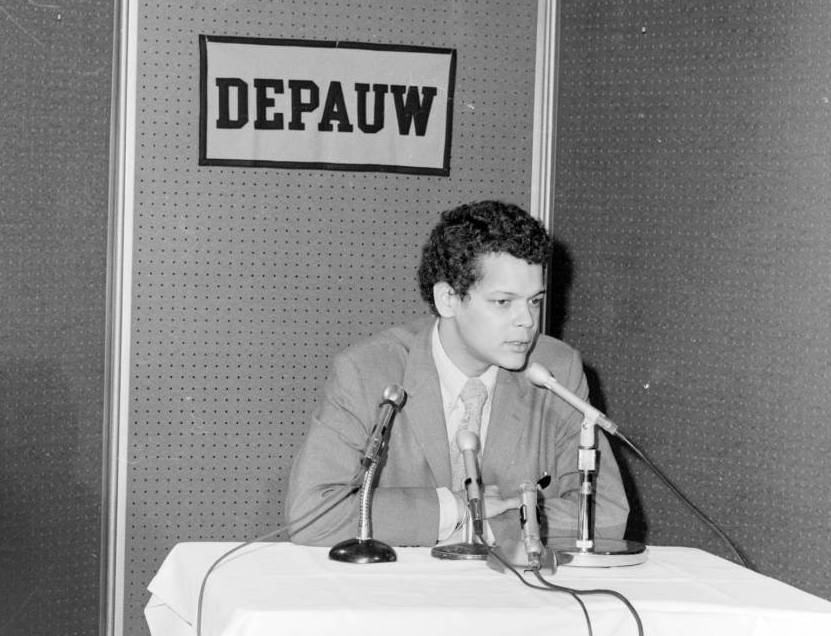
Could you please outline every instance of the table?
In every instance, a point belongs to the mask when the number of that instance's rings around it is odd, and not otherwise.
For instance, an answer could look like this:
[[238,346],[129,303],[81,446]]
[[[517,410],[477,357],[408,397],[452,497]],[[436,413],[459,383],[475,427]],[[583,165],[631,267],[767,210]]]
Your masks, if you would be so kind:
[[[319,636],[329,634],[341,636],[440,636],[447,634],[503,635],[588,634],[587,622],[577,602],[566,593],[530,589],[508,571],[499,572],[483,561],[449,561],[432,558],[428,548],[396,548],[397,562],[356,565],[329,560],[327,548],[313,548],[284,543],[254,543],[234,553],[211,573],[206,584],[201,636]],[[546,579],[558,585],[581,589],[607,588],[623,594],[637,609],[647,636],[831,635],[831,603],[696,548],[649,546],[645,564],[610,568],[561,567]],[[144,611],[152,636],[194,636],[197,601],[202,580],[211,563],[239,543],[196,542],[176,544],[147,588],[153,594]],[[638,632],[632,615],[619,599],[605,596],[583,596],[595,636],[635,636]]]

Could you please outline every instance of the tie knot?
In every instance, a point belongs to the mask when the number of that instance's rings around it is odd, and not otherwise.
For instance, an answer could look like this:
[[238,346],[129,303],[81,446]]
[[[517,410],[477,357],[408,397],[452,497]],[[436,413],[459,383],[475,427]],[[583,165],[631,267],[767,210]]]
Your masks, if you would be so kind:
[[465,408],[465,419],[469,422],[479,422],[481,418],[482,410],[487,398],[488,393],[485,385],[479,378],[470,378],[464,386],[460,394],[460,398]]

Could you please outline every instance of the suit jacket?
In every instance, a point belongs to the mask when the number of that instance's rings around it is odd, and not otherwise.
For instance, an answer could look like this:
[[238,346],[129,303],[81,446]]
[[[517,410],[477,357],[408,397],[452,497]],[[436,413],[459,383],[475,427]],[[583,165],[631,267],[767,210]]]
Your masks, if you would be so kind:
[[[371,511],[372,537],[395,546],[432,546],[437,542],[439,521],[438,486],[450,487],[451,473],[448,442],[438,376],[431,353],[431,334],[434,320],[429,318],[385,331],[336,355],[305,440],[294,461],[290,477],[286,508],[292,541],[312,545],[331,545],[358,535],[360,462],[386,386],[398,382],[407,392],[407,400],[391,426],[385,460],[378,467]],[[577,453],[582,415],[550,391],[533,386],[522,373],[499,368],[480,469],[484,485],[497,484],[503,496],[516,494],[523,480],[538,481],[546,472],[553,478],[538,499],[545,514],[540,519],[542,537],[576,537],[578,488]],[[602,431],[598,429],[599,470],[596,482],[595,521],[596,537],[620,538],[623,534],[629,509],[616,462]],[[541,334],[529,358],[544,364],[565,387],[585,399],[589,393],[579,354],[563,342]],[[498,543],[520,538],[519,513],[515,509],[488,520]]]

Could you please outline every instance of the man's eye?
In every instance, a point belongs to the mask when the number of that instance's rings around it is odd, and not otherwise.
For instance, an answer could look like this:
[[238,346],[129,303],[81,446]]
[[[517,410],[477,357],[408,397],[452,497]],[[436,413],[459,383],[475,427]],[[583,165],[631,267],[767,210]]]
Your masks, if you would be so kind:
[[543,298],[541,297],[537,297],[539,298],[533,298],[531,301],[531,305],[534,306],[539,306],[543,303]]
[[509,305],[511,301],[508,299],[495,299],[493,302],[499,306],[505,306]]

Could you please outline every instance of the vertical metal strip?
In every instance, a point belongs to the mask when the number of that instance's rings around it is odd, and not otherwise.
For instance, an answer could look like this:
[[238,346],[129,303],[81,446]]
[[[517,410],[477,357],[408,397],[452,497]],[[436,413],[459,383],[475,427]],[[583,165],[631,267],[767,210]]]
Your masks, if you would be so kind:
[[102,526],[101,616],[99,632],[108,636],[119,636],[123,633],[124,613],[124,562],[129,403],[133,222],[133,197],[135,158],[135,119],[136,53],[138,1],[120,0],[116,5],[114,31],[113,93],[111,112],[109,221],[107,281],[106,354],[104,427],[103,508],[106,512]]
[[[536,48],[533,145],[532,154],[531,201],[531,214],[542,221],[546,228],[552,229],[552,214],[551,209],[555,180],[556,108],[557,94],[558,28],[559,0],[538,0],[537,35]],[[550,305],[546,302],[541,320],[541,325],[548,325],[550,321]]]
[[554,160],[556,124],[558,29],[558,0],[538,0],[538,9],[535,78],[534,120],[531,193],[531,213],[550,227],[551,213],[550,209],[554,185]]

